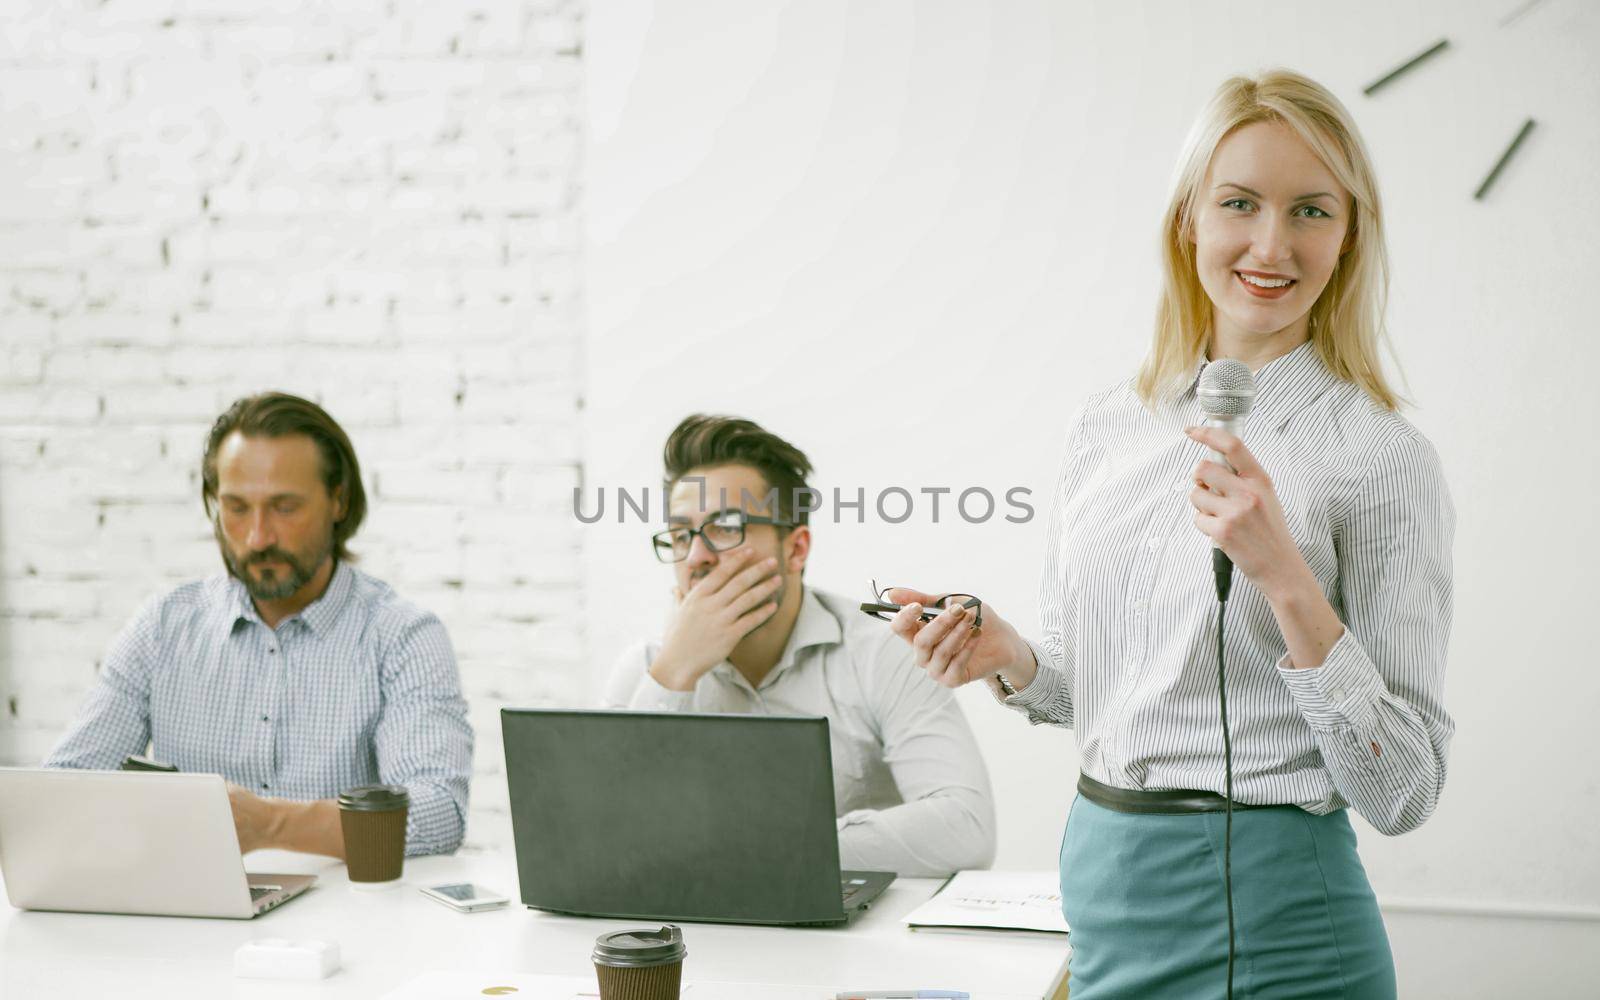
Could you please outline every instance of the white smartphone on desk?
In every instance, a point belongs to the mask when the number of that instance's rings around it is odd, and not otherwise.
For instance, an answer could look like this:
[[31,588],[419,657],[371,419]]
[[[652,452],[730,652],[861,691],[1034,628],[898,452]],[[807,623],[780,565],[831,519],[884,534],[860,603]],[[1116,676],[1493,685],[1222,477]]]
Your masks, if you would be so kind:
[[504,906],[509,902],[507,898],[481,886],[465,882],[456,882],[423,887],[419,890],[424,894],[460,912],[474,912]]

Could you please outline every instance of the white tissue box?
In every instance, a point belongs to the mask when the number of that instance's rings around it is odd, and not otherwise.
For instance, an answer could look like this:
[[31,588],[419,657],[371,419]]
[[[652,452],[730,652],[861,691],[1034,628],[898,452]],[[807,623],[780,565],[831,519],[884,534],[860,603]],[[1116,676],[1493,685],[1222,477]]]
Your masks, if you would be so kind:
[[338,947],[334,942],[322,940],[305,940],[293,941],[281,938],[264,938],[244,944],[236,950],[234,957],[234,976],[244,978],[312,980],[327,978],[339,969]]

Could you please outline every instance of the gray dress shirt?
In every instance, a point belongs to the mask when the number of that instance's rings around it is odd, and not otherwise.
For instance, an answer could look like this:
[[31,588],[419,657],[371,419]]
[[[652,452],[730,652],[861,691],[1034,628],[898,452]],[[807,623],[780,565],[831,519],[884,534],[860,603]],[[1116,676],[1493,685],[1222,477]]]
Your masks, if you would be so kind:
[[905,876],[946,876],[961,869],[988,868],[995,853],[995,822],[989,777],[969,726],[951,692],[930,682],[914,662],[910,647],[890,633],[888,626],[859,612],[858,603],[807,587],[793,632],[775,668],[755,688],[725,659],[701,679],[693,691],[679,692],[664,688],[647,673],[660,645],[641,642],[622,654],[611,676],[603,699],[607,707],[652,710],[825,716],[829,721],[842,868],[892,871]]
[[[1236,800],[1295,805],[1319,815],[1351,805],[1379,831],[1394,835],[1415,828],[1432,813],[1443,785],[1453,724],[1443,705],[1443,684],[1452,606],[1451,549],[1455,516],[1437,454],[1416,428],[1328,370],[1310,342],[1263,366],[1255,375],[1259,394],[1240,436],[1270,477],[1296,544],[1346,628],[1321,665],[1294,670],[1273,613],[1262,594],[1236,569],[1224,629]],[[1003,701],[1036,722],[1075,727],[1084,772],[1117,788],[1223,790],[1224,768],[1216,672],[1216,606],[1209,541],[1193,524],[1192,469],[1209,451],[1181,432],[1204,418],[1193,389],[1151,413],[1135,395],[1130,381],[1092,397],[1072,424],[1049,520],[1040,601],[1044,640],[1033,649],[1042,669],[1029,687]]]
[[80,716],[44,762],[47,767],[115,769],[126,755],[146,752],[187,772],[215,773],[263,796],[305,800],[332,798],[348,787],[383,782],[408,788],[407,853],[451,853],[463,839],[474,740],[450,641],[440,620],[397,596],[387,585],[340,562],[322,596],[272,629],[262,621],[241,582],[225,574],[190,583],[148,603],[114,640]]

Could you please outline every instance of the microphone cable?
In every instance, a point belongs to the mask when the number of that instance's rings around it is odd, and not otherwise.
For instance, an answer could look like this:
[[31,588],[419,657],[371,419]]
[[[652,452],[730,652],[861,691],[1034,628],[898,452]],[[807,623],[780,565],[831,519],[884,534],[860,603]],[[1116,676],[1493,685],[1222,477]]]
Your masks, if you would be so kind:
[[[1228,940],[1227,997],[1232,1000],[1236,950],[1235,921],[1231,875],[1231,842],[1233,794],[1232,754],[1227,712],[1224,643],[1224,624],[1226,607],[1233,574],[1232,560],[1218,547],[1213,547],[1213,564],[1218,602],[1217,621],[1217,667],[1225,768],[1225,805],[1224,874],[1227,906]],[[1250,412],[1256,395],[1255,376],[1247,364],[1235,359],[1221,358],[1208,362],[1200,373],[1196,394],[1207,423],[1237,433],[1236,424]],[[1231,464],[1222,453],[1212,451],[1214,461],[1231,469]]]
[[1217,618],[1217,665],[1219,684],[1219,696],[1225,764],[1225,812],[1224,871],[1228,932],[1227,1000],[1232,1000],[1236,949],[1234,909],[1231,876],[1231,841],[1233,790],[1232,754],[1227,712],[1224,646],[1224,618],[1233,575],[1232,560],[1219,548],[1213,548],[1213,564],[1218,601]]

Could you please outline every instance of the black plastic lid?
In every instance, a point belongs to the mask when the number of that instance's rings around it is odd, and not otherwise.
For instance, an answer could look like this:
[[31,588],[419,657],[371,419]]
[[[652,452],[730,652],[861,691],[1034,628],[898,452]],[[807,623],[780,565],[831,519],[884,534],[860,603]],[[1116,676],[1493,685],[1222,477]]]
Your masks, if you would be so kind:
[[357,811],[389,811],[408,807],[409,798],[407,790],[404,786],[382,785],[371,785],[352,788],[340,793],[337,800],[340,808]]
[[600,935],[596,942],[592,956],[595,964],[610,967],[647,967],[673,964],[682,961],[687,953],[679,926],[667,924],[656,930],[635,929],[612,932]]

